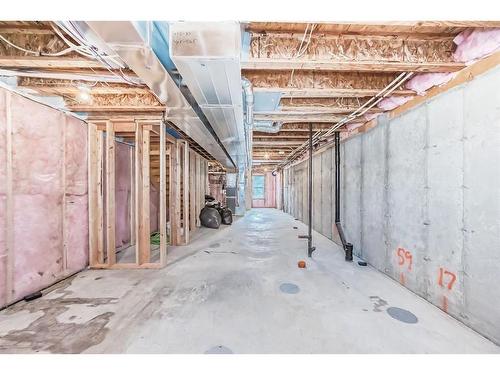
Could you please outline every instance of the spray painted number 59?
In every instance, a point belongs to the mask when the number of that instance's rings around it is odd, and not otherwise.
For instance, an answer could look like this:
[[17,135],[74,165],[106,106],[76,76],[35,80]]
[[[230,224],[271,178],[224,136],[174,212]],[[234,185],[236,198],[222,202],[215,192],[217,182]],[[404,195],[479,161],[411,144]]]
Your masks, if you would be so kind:
[[411,252],[401,247],[397,248],[398,263],[401,267],[402,266],[406,265],[409,272],[410,271],[412,270],[412,256]]

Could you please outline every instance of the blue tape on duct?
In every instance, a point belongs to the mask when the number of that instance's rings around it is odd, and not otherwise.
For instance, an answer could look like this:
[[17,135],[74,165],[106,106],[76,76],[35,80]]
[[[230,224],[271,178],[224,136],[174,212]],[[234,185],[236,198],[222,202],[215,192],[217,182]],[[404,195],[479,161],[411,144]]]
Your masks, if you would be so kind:
[[175,65],[171,59],[169,53],[169,26],[167,22],[161,21],[153,21],[153,28],[152,35],[151,46],[158,58],[167,70],[172,70],[176,69]]
[[147,30],[148,22],[150,21],[132,21],[136,29],[139,33],[143,39],[143,40],[147,40]]
[[175,131],[175,130],[171,128],[167,128],[166,130],[168,134],[169,134],[177,139],[180,139],[181,138],[180,134]]
[[174,64],[169,55],[169,47],[168,43],[169,37],[169,26],[167,22],[161,21],[134,21],[134,25],[144,40],[147,41],[148,37],[148,23],[151,27],[150,46],[155,53],[155,54],[166,69],[171,70],[176,69]]
[[242,35],[241,60],[248,60],[249,56],[250,47],[251,39],[251,34],[248,32],[243,32]]

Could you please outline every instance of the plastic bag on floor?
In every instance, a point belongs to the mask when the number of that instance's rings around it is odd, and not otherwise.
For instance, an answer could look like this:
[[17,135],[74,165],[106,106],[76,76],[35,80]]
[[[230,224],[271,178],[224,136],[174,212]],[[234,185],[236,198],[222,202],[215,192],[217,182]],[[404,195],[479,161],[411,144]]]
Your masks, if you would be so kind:
[[218,211],[217,209],[210,207],[204,207],[201,211],[199,216],[201,224],[202,225],[209,228],[215,229],[219,228],[222,220],[221,216]]
[[233,220],[232,215],[232,211],[228,208],[224,207],[219,210],[222,220],[222,224],[229,225],[231,225]]

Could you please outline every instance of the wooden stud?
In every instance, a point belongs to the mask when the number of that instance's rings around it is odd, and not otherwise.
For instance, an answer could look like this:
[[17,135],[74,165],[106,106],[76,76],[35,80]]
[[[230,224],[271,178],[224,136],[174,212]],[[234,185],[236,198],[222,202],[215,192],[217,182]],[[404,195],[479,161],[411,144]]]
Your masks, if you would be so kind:
[[131,236],[130,245],[136,245],[136,232],[135,228],[136,206],[135,200],[136,196],[135,189],[136,191],[135,181],[135,169],[134,148],[131,147],[129,151],[130,169],[130,184],[131,188],[130,197],[130,206],[129,210],[130,220],[130,230]]
[[150,136],[149,130],[145,130],[139,122],[136,122],[136,163],[135,167],[136,179],[136,229],[136,264],[140,265],[145,263],[149,263],[150,255],[150,211],[149,202],[150,198],[149,163],[149,158]]
[[195,165],[196,155],[194,151],[190,151],[189,175],[190,187],[189,194],[189,198],[190,216],[189,214],[190,230],[193,231],[196,227],[196,217],[200,213],[196,211],[196,191],[195,180],[196,182],[195,175]]
[[100,269],[111,269],[115,270],[126,269],[158,269],[163,267],[160,263],[144,263],[139,265],[135,263],[116,263],[110,266],[109,266],[105,264],[100,264],[93,268]]
[[150,130],[142,128],[143,135],[142,160],[142,184],[143,182],[142,191],[142,211],[137,214],[141,216],[142,229],[139,241],[141,242],[139,257],[139,264],[149,263],[151,251],[150,250],[150,162],[149,158],[150,140]]
[[98,263],[104,263],[105,256],[104,241],[104,131],[97,130],[97,161],[96,165],[97,177],[97,182],[96,180],[98,196],[97,197],[97,235],[98,241],[97,245]]
[[89,261],[90,267],[94,267],[99,263],[98,256],[98,213],[98,187],[97,182],[98,178],[97,173],[98,155],[98,149],[97,126],[91,123],[88,123],[88,184],[89,235]]
[[166,224],[166,209],[166,177],[166,127],[164,122],[160,120],[160,190],[160,207],[159,211],[160,241],[160,263],[162,266],[166,265],[167,249]]
[[[195,169],[195,178],[196,200],[196,212],[199,213],[203,207],[202,206],[200,197],[201,195],[201,156],[197,154],[195,164],[196,162]],[[200,228],[201,224],[198,214],[196,217],[196,226]]]
[[115,225],[115,141],[113,123],[108,120],[106,128],[106,236],[107,258],[107,264],[112,265],[116,263]]
[[143,132],[140,124],[136,121],[135,126],[135,183],[134,196],[135,208],[135,227],[136,249],[136,264],[140,265],[140,259],[139,255],[142,244],[141,241],[142,225],[141,216],[143,204],[142,199],[143,177],[142,173],[143,171],[142,165],[143,159]]
[[175,145],[169,142],[167,148],[168,146],[169,164],[169,177],[168,182],[169,186],[168,193],[168,206],[169,212],[170,234],[169,232],[170,238],[170,244],[174,246],[174,236],[175,232],[174,223],[175,210],[174,199],[174,191],[175,187],[174,186],[173,175],[172,173],[174,164],[173,160],[175,157]]
[[184,244],[189,244],[189,228],[190,224],[189,215],[189,200],[190,196],[189,181],[190,164],[189,145],[186,140],[182,141],[183,147],[183,166],[182,170],[183,176],[183,216],[184,240]]
[[173,245],[177,245],[181,242],[179,241],[180,231],[180,202],[181,198],[180,185],[180,164],[179,143],[177,142],[172,145],[171,152],[172,153],[171,158],[170,176],[171,182],[170,189],[171,187],[170,214],[170,240]]

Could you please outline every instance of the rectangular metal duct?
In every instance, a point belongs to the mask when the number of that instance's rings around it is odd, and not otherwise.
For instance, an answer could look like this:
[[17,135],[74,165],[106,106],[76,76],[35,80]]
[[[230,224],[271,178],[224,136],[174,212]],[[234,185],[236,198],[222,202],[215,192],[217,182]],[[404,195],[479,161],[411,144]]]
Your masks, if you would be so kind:
[[215,23],[205,22],[176,22],[169,24],[169,39],[170,57],[197,102],[225,147],[239,168],[243,169],[247,160],[247,152],[245,144],[240,56],[241,50],[241,25],[237,22],[219,22]]
[[231,168],[233,167],[231,161],[198,117],[177,86],[151,47],[150,42],[150,31],[149,24],[146,32],[139,30],[140,25],[129,21],[87,21],[76,23],[83,34],[88,34],[90,39],[100,38],[108,46],[125,62],[152,91],[166,107],[166,118],[172,122],[225,166]]

